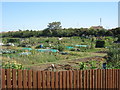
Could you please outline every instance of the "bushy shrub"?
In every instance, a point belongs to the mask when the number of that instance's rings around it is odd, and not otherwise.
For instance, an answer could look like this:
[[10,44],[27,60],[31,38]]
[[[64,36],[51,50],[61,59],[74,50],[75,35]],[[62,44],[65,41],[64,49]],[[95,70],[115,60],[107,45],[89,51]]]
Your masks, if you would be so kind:
[[105,47],[105,41],[101,40],[97,40],[99,41],[96,41],[96,46],[94,47],[98,48],[102,48]]
[[7,63],[2,63],[2,68],[7,69],[28,69],[30,68],[23,67],[23,65],[13,62],[5,62]]
[[48,39],[44,41],[47,43],[49,43],[51,41]]
[[80,65],[80,70],[87,69],[88,68],[85,62],[81,62],[79,63]]
[[65,49],[65,46],[61,45],[58,45],[57,50],[62,51],[66,50]]
[[108,52],[107,55],[108,56],[107,60],[107,64],[108,68],[120,68],[120,44],[114,44],[114,45],[110,47]]
[[52,49],[56,49],[60,51],[64,51],[66,48],[64,45],[60,44],[52,46]]
[[71,48],[73,49],[70,49],[70,51],[76,51],[75,48]]
[[[95,69],[102,68],[102,62],[96,61],[90,60],[92,61],[82,62],[78,63],[80,64],[80,70],[91,69]],[[100,65],[97,64],[98,62],[99,64]]]

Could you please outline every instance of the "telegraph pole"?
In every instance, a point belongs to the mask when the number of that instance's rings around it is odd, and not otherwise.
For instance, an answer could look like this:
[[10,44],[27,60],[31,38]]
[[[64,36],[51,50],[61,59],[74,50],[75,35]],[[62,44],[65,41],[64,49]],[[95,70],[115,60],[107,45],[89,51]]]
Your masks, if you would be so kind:
[[102,19],[100,17],[100,26],[102,26]]

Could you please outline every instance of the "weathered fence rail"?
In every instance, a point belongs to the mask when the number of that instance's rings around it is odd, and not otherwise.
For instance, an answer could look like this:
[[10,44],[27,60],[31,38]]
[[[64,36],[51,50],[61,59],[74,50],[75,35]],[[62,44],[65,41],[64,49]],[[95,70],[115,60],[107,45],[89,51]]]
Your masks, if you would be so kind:
[[77,88],[81,90],[84,88],[84,89],[91,88],[100,88],[102,90],[104,88],[109,89],[111,88],[120,90],[120,69],[106,69],[88,70],[70,71],[61,71],[57,72],[49,71],[39,71],[25,70],[7,69],[1,69],[2,73],[2,89],[6,88],[33,88],[31,89],[36,88],[34,89],[41,88],[50,88],[48,89],[57,88],[55,89],[62,88],[67,89]]

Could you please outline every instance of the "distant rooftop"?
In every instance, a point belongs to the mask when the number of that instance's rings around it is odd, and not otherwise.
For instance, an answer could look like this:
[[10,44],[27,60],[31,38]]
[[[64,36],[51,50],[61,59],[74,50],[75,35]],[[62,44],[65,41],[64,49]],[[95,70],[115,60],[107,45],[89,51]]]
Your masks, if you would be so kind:
[[92,26],[89,28],[94,29],[100,29],[98,30],[103,29],[104,29],[103,26]]

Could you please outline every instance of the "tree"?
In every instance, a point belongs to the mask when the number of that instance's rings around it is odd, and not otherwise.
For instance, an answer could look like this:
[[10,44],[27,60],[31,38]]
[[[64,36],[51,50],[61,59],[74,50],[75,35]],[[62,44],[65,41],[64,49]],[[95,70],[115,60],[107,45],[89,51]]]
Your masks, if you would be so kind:
[[97,32],[98,36],[104,36],[106,32],[103,28],[102,30],[98,30],[98,34]]
[[120,35],[120,27],[116,28],[110,30],[113,32],[114,36],[118,36],[119,33]]
[[48,24],[48,29],[51,30],[57,30],[62,28],[61,23],[62,22],[53,22]]
[[48,29],[44,29],[42,32],[43,36],[52,36],[52,31]]
[[113,32],[109,30],[104,34],[107,36],[113,36]]

